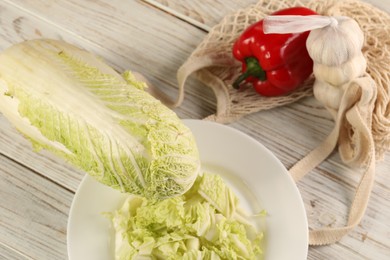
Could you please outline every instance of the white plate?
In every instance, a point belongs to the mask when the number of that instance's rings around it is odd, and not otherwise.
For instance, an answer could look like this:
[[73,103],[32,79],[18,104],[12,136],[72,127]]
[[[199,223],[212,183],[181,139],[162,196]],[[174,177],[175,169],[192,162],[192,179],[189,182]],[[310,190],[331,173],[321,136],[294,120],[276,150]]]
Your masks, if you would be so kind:
[[[238,195],[243,206],[249,210],[254,211],[264,208],[268,213],[265,224],[265,244],[264,251],[266,260],[303,260],[307,258],[308,246],[308,226],[304,206],[297,187],[283,165],[272,153],[257,141],[241,132],[225,125],[199,120],[184,120],[185,124],[193,131],[199,148],[203,170],[211,172],[221,174]],[[124,200],[125,195],[103,185],[86,175],[78,188],[71,207],[68,223],[68,254],[70,260],[83,260],[87,259],[102,260],[113,259],[113,232],[110,228],[110,223],[101,213],[118,209]]]

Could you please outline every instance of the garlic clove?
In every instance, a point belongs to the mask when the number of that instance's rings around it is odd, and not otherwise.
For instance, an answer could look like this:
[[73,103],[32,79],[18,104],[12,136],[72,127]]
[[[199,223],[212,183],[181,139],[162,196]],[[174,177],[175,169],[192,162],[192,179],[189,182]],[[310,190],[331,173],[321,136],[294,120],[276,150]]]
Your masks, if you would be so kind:
[[337,111],[340,105],[342,96],[343,96],[344,90],[343,88],[339,86],[335,86],[326,82],[316,79],[313,86],[313,93],[315,98],[320,102],[328,109],[334,110]]
[[313,71],[316,79],[323,81],[336,86],[344,84],[354,79],[363,75],[366,71],[367,63],[365,58],[361,52],[350,60],[336,67],[334,66],[328,66],[323,64],[315,63],[313,67]]

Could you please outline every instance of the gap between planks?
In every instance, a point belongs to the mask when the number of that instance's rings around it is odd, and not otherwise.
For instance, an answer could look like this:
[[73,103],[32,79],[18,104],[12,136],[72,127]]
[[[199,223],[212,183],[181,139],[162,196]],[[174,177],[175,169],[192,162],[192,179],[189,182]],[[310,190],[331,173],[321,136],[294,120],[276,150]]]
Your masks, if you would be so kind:
[[6,252],[2,251],[1,253],[3,254],[7,253],[6,256],[7,257],[13,257],[9,259],[31,259],[33,258],[29,257],[23,253],[16,249],[0,241],[0,248],[6,249],[8,251]]
[[97,43],[88,39],[89,38],[83,37],[77,33],[72,30],[68,29],[67,28],[56,23],[51,20],[37,14],[29,9],[19,5],[9,0],[0,0],[0,1],[4,2],[10,6],[21,11],[21,12],[26,14],[34,19],[38,20],[43,23],[51,27],[56,28],[64,34],[68,34],[70,38],[79,39],[81,43],[82,42],[85,42],[86,44],[98,49],[105,50],[105,48]]
[[211,30],[211,27],[194,19],[175,10],[154,0],[140,0],[146,4],[158,9],[179,19],[189,24],[194,26],[203,31],[207,33]]
[[27,165],[22,161],[19,161],[5,154],[0,151],[0,156],[2,156],[7,159],[23,167],[33,173],[54,184],[71,193],[71,194],[75,194],[75,191],[62,184],[55,180],[41,173]]

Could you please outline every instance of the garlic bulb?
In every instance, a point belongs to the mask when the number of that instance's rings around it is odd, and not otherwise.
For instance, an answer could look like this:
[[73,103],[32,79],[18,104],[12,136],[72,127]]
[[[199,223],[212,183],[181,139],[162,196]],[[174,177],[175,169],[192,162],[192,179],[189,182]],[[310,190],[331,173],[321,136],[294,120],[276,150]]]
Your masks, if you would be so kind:
[[315,62],[329,66],[338,66],[347,62],[360,53],[364,42],[364,35],[356,21],[348,17],[340,16],[342,17],[332,17],[335,21],[331,21],[330,25],[325,27],[312,30],[309,35],[306,46],[311,57]]
[[367,63],[363,55],[362,50],[364,42],[364,34],[356,21],[351,18],[343,16],[332,17],[316,15],[308,16],[289,16],[269,16],[264,19],[264,29],[265,33],[297,33],[310,30],[306,45],[308,52],[314,63],[313,71],[315,78],[315,82],[313,88],[315,98],[319,101],[330,111],[335,119],[344,93],[348,87],[347,84],[354,80],[366,75],[366,71]]
[[358,24],[353,19],[346,17],[334,17],[336,21],[325,27],[313,30],[309,35],[306,45],[310,56],[313,60],[314,64],[313,71],[316,79],[313,88],[314,97],[323,104],[335,118],[344,92],[347,86],[345,84],[364,75],[366,70],[367,64],[366,60],[361,50],[364,42],[364,35]]

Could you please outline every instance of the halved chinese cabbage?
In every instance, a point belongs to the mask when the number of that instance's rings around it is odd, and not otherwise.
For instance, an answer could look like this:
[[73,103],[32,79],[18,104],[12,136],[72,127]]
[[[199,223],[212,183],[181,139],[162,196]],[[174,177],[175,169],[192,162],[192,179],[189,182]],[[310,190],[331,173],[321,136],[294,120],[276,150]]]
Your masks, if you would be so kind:
[[47,149],[61,156],[77,167],[82,169],[102,183],[122,191],[143,196],[149,198],[162,199],[182,194],[190,188],[198,175],[200,164],[197,147],[192,133],[181,121],[174,112],[143,90],[145,84],[136,80],[130,72],[120,75],[100,59],[89,53],[65,42],[44,39],[27,41],[13,46],[0,53],[0,112],[39,149]]

